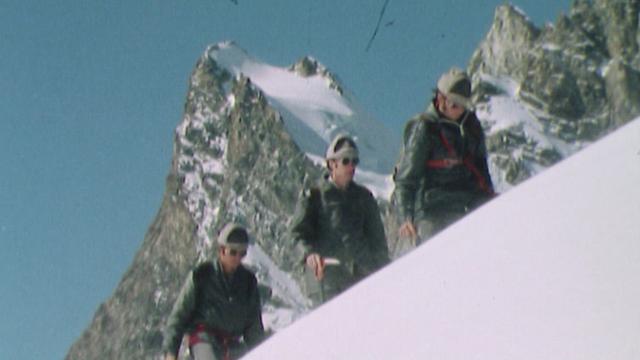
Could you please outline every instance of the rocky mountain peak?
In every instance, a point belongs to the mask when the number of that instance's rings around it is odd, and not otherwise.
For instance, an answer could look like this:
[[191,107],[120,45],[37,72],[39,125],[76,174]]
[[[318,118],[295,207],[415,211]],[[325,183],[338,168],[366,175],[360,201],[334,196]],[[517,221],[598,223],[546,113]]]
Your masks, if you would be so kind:
[[[471,67],[476,71],[480,70],[495,74],[511,74],[516,73],[519,69],[518,65],[527,58],[527,51],[533,46],[541,31],[531,23],[529,19],[521,12],[513,6],[503,5],[496,9],[493,23],[485,39],[473,57]],[[518,77],[524,77],[525,73],[520,73]],[[480,55],[484,61],[479,61]]]
[[[620,58],[625,62],[638,66],[638,20],[640,9],[640,1],[634,0],[621,1],[611,0],[594,0],[591,10],[599,21],[603,30],[609,56],[612,58]],[[575,9],[585,9],[584,11],[588,12],[588,4],[576,4]]]
[[327,79],[329,87],[337,91],[341,95],[345,94],[337,77],[328,70],[327,68],[312,57],[308,56],[305,56],[295,63],[296,64],[291,65],[289,69],[302,77],[306,78],[312,76],[319,75]]
[[513,106],[530,120],[527,126],[517,121],[508,129],[502,125],[490,134],[488,140],[494,168],[503,169],[504,181],[509,184],[516,184],[537,171],[554,163],[618,126],[640,114],[640,85],[637,81],[639,74],[638,61],[638,1],[581,0],[574,3],[568,16],[560,15],[555,24],[538,28],[513,6],[505,5],[497,7],[492,27],[470,60],[469,71],[473,76],[476,102],[480,111],[489,121],[484,123],[495,123],[499,118],[490,112],[496,101],[509,98]]
[[327,70],[320,64],[319,64],[317,60],[309,56],[305,56],[289,68],[298,74],[303,77],[307,77],[315,75],[322,72]]

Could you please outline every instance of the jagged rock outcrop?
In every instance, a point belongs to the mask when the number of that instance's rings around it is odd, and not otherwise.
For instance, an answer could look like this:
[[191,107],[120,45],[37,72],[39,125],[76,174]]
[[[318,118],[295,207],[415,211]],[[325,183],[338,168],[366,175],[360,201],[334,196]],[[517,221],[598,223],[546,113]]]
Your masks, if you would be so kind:
[[313,76],[319,74],[323,75],[329,82],[329,87],[336,90],[340,94],[344,93],[339,81],[335,75],[331,73],[315,59],[309,56],[305,56],[289,68],[293,71],[303,77],[308,77]]
[[[520,124],[507,129],[503,128],[489,135],[488,142],[494,168],[504,170],[506,183],[514,185],[527,178],[540,168],[547,167],[640,114],[640,98],[638,36],[638,24],[639,0],[598,0],[594,1],[576,0],[572,6],[569,14],[560,16],[554,25],[548,25],[541,29],[532,24],[526,16],[510,5],[504,5],[497,8],[491,29],[470,60],[469,70],[473,77],[477,107],[490,111],[490,98],[509,92],[520,102],[523,109],[538,124],[536,132],[551,139],[551,144],[538,138]],[[505,89],[505,79],[511,81],[515,89]]]

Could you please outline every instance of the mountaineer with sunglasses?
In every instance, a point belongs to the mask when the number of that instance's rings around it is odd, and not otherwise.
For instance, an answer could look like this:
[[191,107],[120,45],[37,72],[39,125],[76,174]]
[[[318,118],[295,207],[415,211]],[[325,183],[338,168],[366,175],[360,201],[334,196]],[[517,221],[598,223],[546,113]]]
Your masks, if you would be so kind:
[[329,173],[316,186],[303,192],[291,225],[291,235],[295,244],[296,258],[304,271],[304,291],[315,307],[328,300],[388,263],[389,259],[385,232],[376,200],[368,189],[354,182],[355,171],[359,161],[359,151],[353,139],[345,135],[339,135],[331,143],[326,153],[326,166]]
[[256,277],[241,264],[242,259],[247,253],[249,238],[247,231],[238,224],[230,223],[223,228],[218,238],[218,247],[217,260],[204,262],[190,272],[175,303],[168,320],[164,335],[163,349],[166,360],[175,360],[185,333],[188,338],[188,344],[193,360],[220,360],[237,359],[261,341],[264,336],[264,331],[261,315],[261,306]]
[[487,163],[487,154],[483,130],[472,108],[470,79],[464,71],[454,67],[439,78],[435,95],[426,111],[409,120],[405,128],[401,153],[394,172],[395,189],[392,197],[400,223],[399,238],[394,251],[394,255],[400,255],[426,240],[495,195]]

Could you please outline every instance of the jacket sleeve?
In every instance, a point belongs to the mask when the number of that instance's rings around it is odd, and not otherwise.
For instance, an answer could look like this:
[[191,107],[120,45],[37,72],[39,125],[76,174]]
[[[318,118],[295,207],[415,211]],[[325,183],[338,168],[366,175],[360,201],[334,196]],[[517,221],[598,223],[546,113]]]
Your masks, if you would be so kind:
[[478,154],[476,158],[476,165],[479,170],[484,178],[487,185],[492,194],[494,191],[494,189],[491,176],[488,168],[487,157],[487,152],[485,143],[483,135],[479,146],[480,148]]
[[475,120],[475,124],[477,135],[477,147],[474,152],[475,156],[474,160],[474,164],[480,172],[491,192],[493,193],[494,189],[491,177],[488,166],[487,160],[488,152],[487,152],[485,136],[480,123],[474,113]]
[[261,303],[256,278],[252,275],[252,289],[250,297],[250,303],[251,309],[247,321],[243,335],[246,346],[250,349],[259,344],[264,339],[264,328],[262,320]]
[[315,238],[317,231],[317,206],[315,202],[319,201],[319,189],[312,188],[304,191],[301,196],[291,223],[291,234],[294,244],[294,252],[295,256],[300,262],[304,262],[307,256],[311,253],[314,246]]
[[395,185],[394,194],[400,223],[414,220],[414,206],[420,183],[424,179],[426,170],[426,161],[429,153],[426,121],[418,117],[410,120],[407,124],[404,131],[403,144],[400,154],[399,160],[394,171],[394,179]]
[[174,305],[171,313],[168,319],[163,338],[163,352],[173,354],[177,356],[182,340],[184,333],[189,325],[190,320],[195,307],[196,299],[193,270],[187,277],[182,287],[178,297]]
[[380,211],[377,203],[372,194],[368,191],[368,196],[366,209],[367,213],[364,232],[365,236],[369,243],[369,247],[371,250],[372,260],[374,268],[371,270],[376,270],[386,265],[390,260],[384,226],[382,222]]

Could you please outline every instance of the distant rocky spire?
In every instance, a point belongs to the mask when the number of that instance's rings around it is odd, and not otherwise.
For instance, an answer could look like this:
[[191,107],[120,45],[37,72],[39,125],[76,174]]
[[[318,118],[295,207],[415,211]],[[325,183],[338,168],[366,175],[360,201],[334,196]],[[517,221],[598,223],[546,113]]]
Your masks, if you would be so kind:
[[330,87],[335,90],[340,94],[343,95],[343,90],[340,85],[340,83],[336,76],[329,71],[325,66],[321,64],[314,58],[309,56],[305,56],[297,62],[290,67],[290,71],[291,70],[303,77],[309,77],[317,75],[320,75],[326,78],[330,83]]

